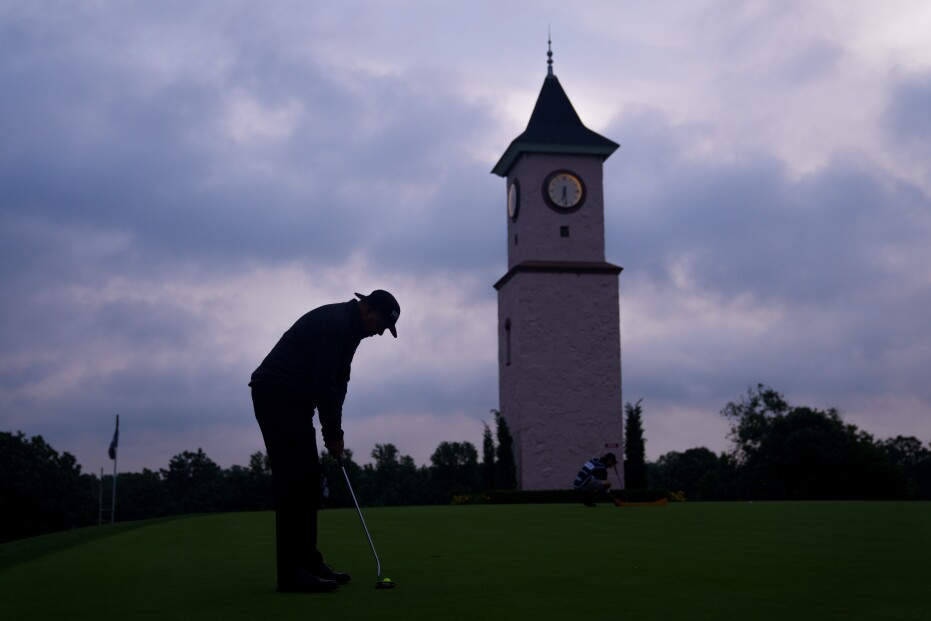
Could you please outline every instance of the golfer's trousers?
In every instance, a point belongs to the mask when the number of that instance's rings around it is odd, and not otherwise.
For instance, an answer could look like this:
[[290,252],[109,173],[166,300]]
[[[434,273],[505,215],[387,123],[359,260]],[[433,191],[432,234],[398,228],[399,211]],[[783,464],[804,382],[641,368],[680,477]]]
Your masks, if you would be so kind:
[[312,422],[313,408],[295,391],[285,386],[255,383],[251,389],[256,418],[263,434],[272,472],[276,522],[276,550],[278,584],[292,580],[299,570],[313,568],[324,561],[317,547],[317,512],[320,502],[321,469]]

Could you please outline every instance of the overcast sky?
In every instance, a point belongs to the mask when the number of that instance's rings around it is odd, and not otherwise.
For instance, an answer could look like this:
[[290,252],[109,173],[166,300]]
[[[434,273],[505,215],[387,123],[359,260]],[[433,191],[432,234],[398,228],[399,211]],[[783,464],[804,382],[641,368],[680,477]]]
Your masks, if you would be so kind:
[[625,268],[620,278],[624,401],[643,400],[648,459],[698,446],[728,450],[722,407],[763,382],[797,405],[838,409],[844,419],[879,438],[908,435],[931,441],[931,8],[925,0],[587,2],[383,0],[367,2],[55,2],[0,0],[0,430],[44,436],[56,450],[72,452],[87,473],[113,467],[106,455],[116,413],[121,417],[120,470],[163,469],[177,452],[201,448],[223,467],[245,463],[263,446],[247,387],[250,374],[284,331],[306,310],[382,287],[395,293],[403,308],[398,335],[364,340],[357,353],[344,414],[347,446],[365,463],[375,443],[392,443],[422,466],[442,440],[481,443],[482,425],[498,402],[495,281],[506,272],[506,183],[489,170],[527,123],[546,73],[547,29],[552,31],[555,73],[587,126],[622,145],[605,164],[606,259]]

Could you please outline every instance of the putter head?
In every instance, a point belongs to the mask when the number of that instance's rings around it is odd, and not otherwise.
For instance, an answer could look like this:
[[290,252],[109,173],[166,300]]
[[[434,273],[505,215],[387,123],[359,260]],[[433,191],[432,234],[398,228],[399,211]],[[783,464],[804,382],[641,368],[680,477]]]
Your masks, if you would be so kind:
[[389,578],[385,578],[377,581],[375,587],[378,589],[392,589],[396,587],[396,583],[395,583]]

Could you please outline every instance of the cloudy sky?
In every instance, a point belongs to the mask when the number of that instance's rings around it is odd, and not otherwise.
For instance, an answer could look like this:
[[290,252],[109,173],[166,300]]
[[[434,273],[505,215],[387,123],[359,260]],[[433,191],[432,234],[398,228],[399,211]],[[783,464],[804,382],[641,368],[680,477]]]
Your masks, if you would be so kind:
[[792,404],[838,408],[845,420],[881,438],[907,434],[931,441],[931,10],[924,0],[727,1],[447,2],[416,0],[317,2],[53,2],[0,0],[0,430],[44,436],[57,450],[74,453],[87,473],[113,467],[106,455],[116,413],[121,417],[120,470],[166,467],[171,455],[201,447],[223,467],[242,463],[263,447],[246,384],[252,371],[294,319],[317,305],[350,299],[355,291],[389,288],[402,302],[399,338],[371,338],[359,346],[345,409],[347,444],[365,462],[375,443],[391,442],[423,465],[441,440],[481,442],[482,423],[497,404],[496,280],[506,271],[505,181],[489,172],[511,140],[524,130],[545,75],[547,28],[552,30],[555,72],[586,125],[622,145],[605,164],[607,260],[625,267],[620,280],[624,401],[643,399],[648,459],[697,446],[729,448],[721,408],[760,382],[781,391]]

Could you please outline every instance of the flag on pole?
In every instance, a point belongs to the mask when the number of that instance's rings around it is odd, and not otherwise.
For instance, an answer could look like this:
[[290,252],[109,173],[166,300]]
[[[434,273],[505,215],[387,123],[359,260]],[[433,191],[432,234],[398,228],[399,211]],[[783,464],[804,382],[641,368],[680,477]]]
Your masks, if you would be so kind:
[[112,461],[116,459],[119,435],[119,414],[116,417],[116,426],[112,441],[111,441],[108,452],[109,457]]

